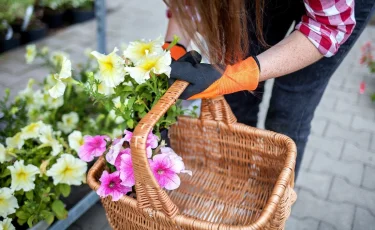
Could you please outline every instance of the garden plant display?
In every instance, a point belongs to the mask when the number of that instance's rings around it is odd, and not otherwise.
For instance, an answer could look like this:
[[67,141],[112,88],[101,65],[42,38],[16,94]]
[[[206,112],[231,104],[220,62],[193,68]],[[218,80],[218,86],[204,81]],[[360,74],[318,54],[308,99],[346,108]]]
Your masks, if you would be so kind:
[[[374,58],[372,53],[374,48],[373,47],[371,43],[372,42],[366,42],[361,48],[362,51],[362,55],[360,60],[360,64],[364,65],[368,68],[370,73],[372,74],[375,73],[375,63]],[[360,85],[360,92],[361,94],[365,93],[366,87],[366,81],[362,81]],[[371,98],[374,103],[375,101],[375,92],[371,93]]]

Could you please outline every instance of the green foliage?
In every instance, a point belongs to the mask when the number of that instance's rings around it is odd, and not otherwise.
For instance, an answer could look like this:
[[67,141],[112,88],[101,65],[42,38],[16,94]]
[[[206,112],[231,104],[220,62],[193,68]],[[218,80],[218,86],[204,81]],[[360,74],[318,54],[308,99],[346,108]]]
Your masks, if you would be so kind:
[[6,29],[5,25],[1,22],[6,21],[9,25],[13,23],[16,18],[21,14],[24,14],[27,7],[28,6],[33,4],[35,0],[1,0],[0,3],[0,31]]
[[67,3],[69,7],[76,8],[85,9],[89,10],[93,8],[94,2],[94,0],[68,0],[68,2]]
[[0,143],[5,143],[5,138],[8,137],[14,136],[22,127],[26,126],[27,122],[27,118],[26,103],[25,101],[16,101],[10,102],[10,90],[6,88],[4,97],[0,101]]

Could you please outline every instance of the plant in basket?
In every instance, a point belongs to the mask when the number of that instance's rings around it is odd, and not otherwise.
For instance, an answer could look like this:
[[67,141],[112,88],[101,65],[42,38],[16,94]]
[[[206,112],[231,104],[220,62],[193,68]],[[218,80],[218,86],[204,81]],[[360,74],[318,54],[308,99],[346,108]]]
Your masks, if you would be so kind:
[[[169,50],[162,49],[163,39],[159,38],[151,41],[139,41],[131,42],[123,52],[122,56],[117,54],[117,48],[107,55],[92,51],[92,55],[98,61],[99,71],[88,73],[86,83],[74,81],[74,84],[81,86],[85,91],[96,103],[102,104],[111,114],[112,110],[123,122],[123,135],[113,139],[99,132],[95,135],[84,137],[84,142],[79,151],[79,157],[84,161],[89,162],[101,156],[106,160],[107,166],[101,177],[101,187],[96,191],[101,197],[112,196],[112,200],[117,200],[122,196],[135,191],[134,184],[135,184],[130,145],[133,129],[158,101],[168,89],[168,79],[170,71],[171,58]],[[178,188],[180,184],[179,173],[192,173],[186,169],[182,160],[171,148],[166,146],[166,140],[162,140],[161,133],[177,121],[177,116],[184,114],[179,102],[169,109],[165,115],[157,122],[153,130],[147,137],[146,151],[149,164],[155,175],[161,187],[170,190]],[[65,87],[63,86],[65,79],[59,79],[58,83],[49,90],[51,97],[56,98],[64,95]],[[177,43],[179,38],[175,38],[170,47]],[[105,89],[106,95],[99,92],[100,89]]]

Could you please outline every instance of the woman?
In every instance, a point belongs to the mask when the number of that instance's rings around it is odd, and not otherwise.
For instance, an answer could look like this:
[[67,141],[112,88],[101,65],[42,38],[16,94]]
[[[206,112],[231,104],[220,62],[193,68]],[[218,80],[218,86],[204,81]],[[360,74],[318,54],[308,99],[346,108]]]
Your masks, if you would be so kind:
[[[331,76],[348,52],[364,28],[371,14],[374,4],[373,0],[332,0],[214,0],[206,1],[196,0],[184,1],[168,1],[170,18],[165,41],[170,41],[175,34],[181,38],[180,46],[171,51],[173,59],[178,60],[172,64],[171,80],[181,79],[191,83],[182,95],[183,99],[211,98],[221,95],[225,96],[239,122],[255,127],[261,98],[252,94],[261,95],[265,80],[275,78],[270,104],[265,125],[266,129],[287,135],[295,141],[297,149],[296,175],[298,172],[310,131],[313,115]],[[195,55],[195,63],[192,59],[193,53],[189,53],[180,59],[186,46],[194,40],[213,65],[199,63],[200,55]],[[200,43],[196,35],[198,30],[206,42],[207,49]],[[293,21],[297,22],[295,29],[290,35],[285,37]]]

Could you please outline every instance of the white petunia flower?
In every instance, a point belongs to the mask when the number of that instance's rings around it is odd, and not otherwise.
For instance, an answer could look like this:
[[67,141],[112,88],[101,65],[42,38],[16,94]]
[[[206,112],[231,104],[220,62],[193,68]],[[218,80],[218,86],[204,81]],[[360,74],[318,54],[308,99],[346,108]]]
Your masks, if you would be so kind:
[[151,72],[155,74],[165,74],[169,77],[171,70],[170,63],[171,65],[171,56],[169,51],[161,54],[154,54],[146,55],[144,59],[143,59],[137,63],[136,63],[135,67],[125,67],[125,69],[130,75],[138,84],[142,84],[143,83],[150,78],[150,74]]
[[45,105],[48,109],[57,109],[61,107],[64,103],[64,98],[62,97],[54,98],[52,97],[48,94],[44,94],[43,97],[43,101]]
[[98,91],[99,93],[107,96],[112,94],[115,93],[113,87],[110,87],[106,86],[102,81],[98,86]]
[[6,218],[2,221],[0,221],[0,230],[16,230],[14,226],[13,226],[11,222],[12,222],[12,219],[8,218]]
[[37,138],[39,136],[39,132],[40,128],[41,128],[46,125],[43,122],[40,121],[32,123],[25,127],[21,129],[21,138],[25,140],[31,138]]
[[124,122],[125,121],[122,116],[117,116],[115,110],[111,110],[108,115],[110,119],[111,118],[116,124],[120,124]]
[[13,191],[17,191],[22,189],[26,192],[27,191],[33,190],[35,187],[34,180],[35,182],[35,176],[40,173],[39,172],[39,168],[31,164],[27,165],[24,165],[24,160],[20,160],[15,162],[12,166],[8,166],[7,168],[11,171],[11,177],[12,179],[11,184],[11,188]]
[[111,136],[113,139],[121,137],[123,134],[123,130],[116,128],[114,128],[112,132]]
[[124,81],[125,76],[125,72],[124,68],[125,60],[115,53],[119,50],[116,47],[111,53],[107,55],[101,54],[94,50],[91,54],[96,58],[99,65],[99,68],[98,79],[102,82],[108,87],[115,87]]
[[0,188],[0,216],[4,218],[5,218],[9,215],[15,213],[17,208],[19,208],[16,197],[13,194],[12,190],[8,188],[4,187],[6,188]]
[[31,64],[34,60],[37,54],[36,47],[33,43],[32,45],[27,45],[26,48],[26,52],[25,56],[26,62],[27,64]]
[[12,137],[10,137],[6,138],[6,143],[7,147],[19,149],[21,149],[24,144],[24,139],[21,138],[21,134],[23,133],[19,132],[17,134]]
[[70,185],[81,185],[83,181],[84,182],[86,177],[85,176],[87,168],[87,163],[69,154],[63,154],[51,168],[47,171],[46,175],[52,177],[55,185],[62,183]]
[[84,143],[84,140],[81,132],[76,130],[72,132],[68,137],[69,146],[78,153],[80,148]]
[[34,89],[33,91],[33,86],[35,82],[35,80],[31,78],[32,79],[29,79],[28,83],[25,89],[21,90],[18,94],[18,98],[23,99],[21,100],[25,100],[27,101],[28,99],[33,97]]
[[49,125],[45,125],[39,130],[40,134],[39,138],[41,143],[46,145],[51,146],[52,150],[51,155],[55,156],[59,154],[62,150],[62,146],[56,138],[55,138],[52,127]]
[[4,145],[0,144],[0,163],[2,163],[10,161],[13,159],[13,156],[10,154],[9,149],[4,147]]
[[65,90],[66,87],[65,82],[69,80],[69,79],[72,75],[71,62],[64,56],[62,60],[61,69],[59,74],[54,74],[54,77],[57,81],[57,83],[48,91],[51,96],[51,97],[56,98],[60,97],[64,94]]
[[69,59],[69,55],[67,53],[60,51],[56,51],[52,53],[50,57],[50,60],[55,67],[57,68],[61,68],[64,58],[65,58]]
[[70,133],[71,131],[75,129],[79,121],[79,117],[77,113],[75,112],[70,112],[70,113],[62,115],[62,122],[58,122],[56,126],[66,134]]
[[121,100],[120,96],[119,96],[115,98],[111,101],[113,102],[115,107],[117,108],[121,108],[121,104],[122,106],[121,101]]
[[163,49],[162,47],[164,43],[164,39],[160,35],[160,37],[154,40],[146,41],[144,40],[132,42],[126,48],[123,53],[123,55],[127,58],[128,58],[134,63],[138,62],[142,59],[147,55],[152,54],[161,55],[159,54],[163,53]]

